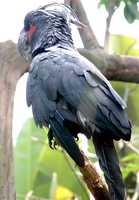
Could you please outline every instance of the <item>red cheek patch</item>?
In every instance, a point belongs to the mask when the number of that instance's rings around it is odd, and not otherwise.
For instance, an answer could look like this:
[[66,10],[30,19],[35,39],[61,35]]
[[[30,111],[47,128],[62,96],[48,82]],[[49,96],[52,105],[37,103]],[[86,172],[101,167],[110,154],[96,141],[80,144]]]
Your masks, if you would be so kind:
[[36,28],[37,30],[36,25],[31,24],[28,32],[28,38],[30,42],[32,38],[32,34],[36,31]]

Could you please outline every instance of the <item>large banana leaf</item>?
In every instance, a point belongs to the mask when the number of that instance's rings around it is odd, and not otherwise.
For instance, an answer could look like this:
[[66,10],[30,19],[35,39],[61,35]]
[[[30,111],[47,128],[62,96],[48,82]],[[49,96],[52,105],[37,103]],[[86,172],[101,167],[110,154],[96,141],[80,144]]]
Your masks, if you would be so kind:
[[110,44],[109,48],[110,52],[122,55],[126,55],[139,56],[139,41],[137,39],[130,36],[118,34],[111,34],[110,39]]
[[[63,153],[59,150],[51,150],[48,145],[47,136],[46,131],[43,131],[36,127],[32,119],[29,119],[25,124],[17,140],[17,143],[15,149],[15,166],[16,180],[17,200],[24,200],[27,193],[32,191],[34,196],[37,196],[49,199],[51,199],[50,194],[51,189],[53,181],[53,175],[56,174],[57,178],[56,192],[58,188],[66,188],[63,191],[63,197],[64,197],[66,189],[70,191],[69,193],[76,195],[79,199],[83,199],[85,200],[89,199],[88,194],[83,184],[79,180],[75,174],[75,170],[78,169],[71,170],[69,163],[65,159]],[[57,196],[56,193],[52,195]],[[73,162],[70,159],[69,162]]]

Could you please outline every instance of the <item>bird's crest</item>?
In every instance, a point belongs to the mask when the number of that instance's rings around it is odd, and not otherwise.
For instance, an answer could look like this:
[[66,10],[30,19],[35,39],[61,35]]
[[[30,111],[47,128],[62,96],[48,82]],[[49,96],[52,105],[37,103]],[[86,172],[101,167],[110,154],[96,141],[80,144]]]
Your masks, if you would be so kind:
[[[38,8],[36,11],[39,12],[41,12],[45,14],[49,13],[46,11],[52,11],[61,13],[61,14],[66,20],[69,25],[71,24],[75,24],[78,28],[83,28],[87,27],[82,23],[79,20],[75,12],[70,6],[60,3],[51,3],[47,4]],[[52,16],[52,13],[51,14]]]

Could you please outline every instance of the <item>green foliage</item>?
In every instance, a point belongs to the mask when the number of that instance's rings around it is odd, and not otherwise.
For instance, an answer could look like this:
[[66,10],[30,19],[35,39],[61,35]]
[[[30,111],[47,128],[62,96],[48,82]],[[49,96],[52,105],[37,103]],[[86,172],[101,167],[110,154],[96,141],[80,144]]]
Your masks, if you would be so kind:
[[[136,84],[127,83],[125,84],[121,82],[112,82],[113,87],[117,90],[120,95],[126,100],[128,105],[127,110],[133,126],[132,133],[132,138],[131,142],[129,146],[124,144],[123,149],[122,151],[125,153],[121,153],[121,157],[120,160],[123,177],[124,177],[128,194],[133,195],[134,190],[136,185],[136,173],[138,172],[139,168],[138,164],[139,162],[139,134],[139,123],[138,125],[139,117],[139,103],[138,105],[139,99],[139,86]],[[122,55],[126,55],[139,56],[139,41],[134,38],[128,36],[122,35],[111,35],[110,38],[110,52]]]
[[125,1],[124,14],[124,15],[126,19],[129,23],[133,23],[135,19],[139,19],[139,13],[137,4],[139,1],[137,0],[125,0],[124,3]]
[[107,11],[109,12],[110,5],[111,5],[115,8],[118,8],[120,4],[121,1],[119,0],[100,0],[99,3],[100,7],[102,5],[104,5]]
[[139,1],[139,0],[100,0],[99,4],[102,5],[104,5],[108,13],[112,12],[111,11],[110,7],[112,6],[115,10],[120,6],[121,2],[124,2],[124,12],[123,10],[124,16],[129,23],[133,23],[135,21],[133,20],[139,19],[139,14],[138,5],[137,5]]
[[109,44],[110,44],[109,48],[110,52],[122,55],[129,55],[136,56],[138,55],[139,57],[139,41],[136,39],[132,37],[126,35],[116,34],[111,34],[110,36],[110,40]]
[[128,154],[126,154],[126,156],[121,159],[122,169],[122,173],[124,178],[127,178],[129,174],[133,172],[136,173],[138,171],[139,167],[138,165],[139,161],[139,155],[131,151],[130,150]]
[[[36,196],[51,199],[52,194],[50,195],[52,187],[57,189],[59,188],[63,188],[63,194],[73,194],[78,197],[85,200],[89,199],[88,194],[83,184],[79,180],[75,174],[75,171],[72,171],[70,167],[63,154],[60,150],[51,150],[48,144],[46,132],[36,127],[32,119],[31,119],[26,122],[17,140],[15,151],[15,164],[16,182],[17,200],[21,200],[25,199],[25,196],[28,192],[33,191],[33,195]],[[55,188],[53,179],[55,173],[57,177]],[[73,161],[69,160],[70,164]]]
[[139,126],[138,121],[139,123],[139,104],[136,102],[139,102],[139,85],[138,85],[131,83],[124,84],[121,82],[114,82],[113,80],[112,84],[113,86],[117,91],[120,95],[122,97],[124,97],[125,93],[125,89],[128,88],[129,92],[128,96],[127,109],[128,114],[130,119],[131,119],[132,124],[137,125],[135,126]]
[[[110,39],[110,52],[122,55],[126,55],[139,56],[139,42],[138,40],[134,38],[129,36],[123,35],[118,34],[118,35],[111,34]],[[112,82],[113,86],[123,98],[125,94],[125,88],[128,88],[129,92],[128,97],[128,106],[127,110],[130,117],[134,123],[134,124],[138,125],[139,115],[139,111],[138,113],[139,108],[139,104],[135,102],[139,102],[139,86],[135,84],[127,83],[125,84],[121,82]]]

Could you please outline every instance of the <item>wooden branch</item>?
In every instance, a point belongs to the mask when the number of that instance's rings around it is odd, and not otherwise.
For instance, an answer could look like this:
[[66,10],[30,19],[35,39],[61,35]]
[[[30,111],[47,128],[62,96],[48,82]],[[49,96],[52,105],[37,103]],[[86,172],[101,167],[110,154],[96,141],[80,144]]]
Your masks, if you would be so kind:
[[16,198],[14,180],[14,169],[13,164],[14,166],[13,157],[12,136],[12,125],[13,107],[14,95],[16,87],[17,82],[20,76],[25,72],[27,68],[27,64],[24,61],[18,54],[16,50],[16,45],[12,42],[9,41],[4,43],[0,43],[0,95],[1,93],[0,102],[0,199],[3,200],[15,200]]
[[[70,169],[78,181],[78,184],[82,187],[82,191],[83,189],[85,194],[86,192],[86,197],[89,196],[88,192],[84,186],[86,182],[82,179],[81,179],[77,173],[75,167],[77,166],[75,165],[74,165],[70,162],[69,157],[69,156],[66,152],[66,151],[62,149],[62,152],[67,163]],[[83,174],[82,171],[81,173]],[[85,159],[85,156],[84,157]]]
[[87,186],[92,194],[94,196],[95,200],[109,200],[111,199],[108,191],[105,184],[104,183],[93,165],[87,157],[82,153],[84,157],[85,162],[85,166],[83,167],[79,167],[81,174],[82,172],[83,178],[84,180],[87,185]]
[[65,4],[66,4],[72,7],[75,11],[75,12],[77,15],[79,19],[82,23],[86,25],[86,28],[80,28],[79,31],[81,38],[85,48],[87,49],[94,48],[99,48],[100,46],[93,31],[91,27],[85,11],[81,2],[81,0],[65,0]]
[[139,83],[139,59],[138,57],[128,56],[123,56],[111,54],[111,55],[103,51],[105,50],[98,48],[100,49],[94,49],[90,50],[86,49],[78,49],[79,52],[89,60],[96,65],[99,69],[107,78],[107,79],[111,80],[127,82]]
[[110,200],[110,195],[107,188],[105,183],[103,182],[102,178],[98,173],[95,168],[93,164],[81,150],[81,152],[84,158],[85,162],[85,163],[84,167],[78,167],[83,177],[84,183],[82,183],[83,181],[79,179],[78,175],[77,175],[73,166],[69,160],[69,156],[66,152],[62,150],[64,157],[69,166],[73,172],[77,179],[81,185],[85,183],[87,186],[87,187],[95,199],[96,200]]

